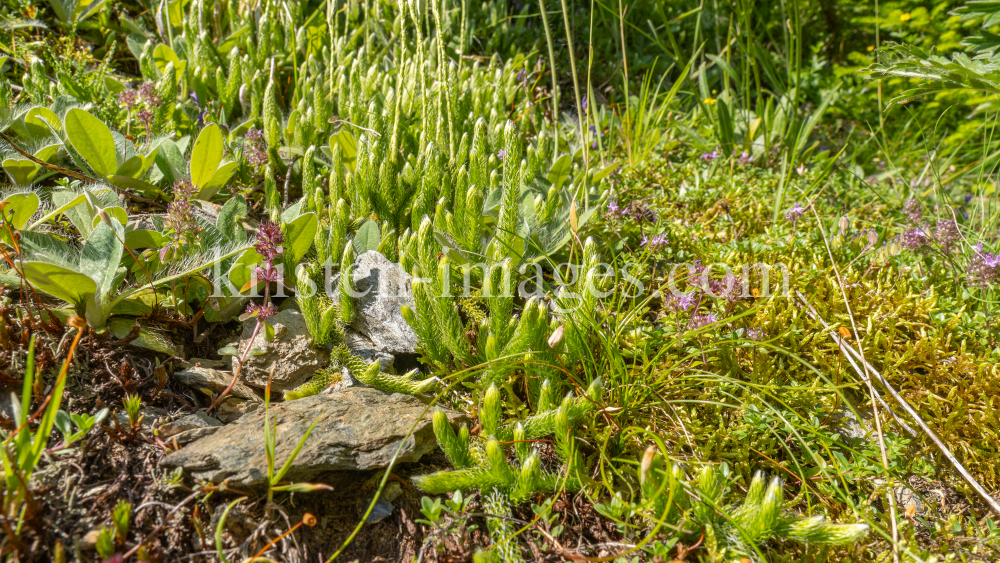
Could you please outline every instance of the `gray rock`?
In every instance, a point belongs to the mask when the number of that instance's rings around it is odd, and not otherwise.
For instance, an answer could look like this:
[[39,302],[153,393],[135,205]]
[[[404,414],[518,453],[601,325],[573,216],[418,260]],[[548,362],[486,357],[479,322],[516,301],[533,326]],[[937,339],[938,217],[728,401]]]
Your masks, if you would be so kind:
[[[401,309],[403,305],[414,306],[410,276],[398,265],[393,263],[376,251],[368,251],[358,257],[354,265],[353,280],[356,294],[355,301],[357,312],[349,327],[365,337],[375,349],[388,354],[414,353],[418,342],[418,337],[402,316]],[[339,289],[335,289],[333,299],[339,299]]]
[[[243,333],[238,346],[241,353],[247,345],[264,350],[264,354],[260,355],[249,354],[240,373],[240,379],[249,386],[261,389],[266,387],[271,367],[275,369],[271,387],[272,395],[293,389],[309,380],[317,370],[327,366],[329,359],[328,351],[315,348],[301,312],[292,307],[279,312],[267,321],[274,329],[274,340],[268,341],[263,328],[251,344],[250,339],[256,325],[256,319],[248,319],[244,324]],[[232,364],[234,371],[239,363],[238,356],[233,356]]]
[[[221,393],[230,384],[233,374],[202,366],[195,364],[183,370],[175,372],[173,376],[175,380],[189,387],[196,389],[208,389],[216,393]],[[238,380],[230,392],[230,396],[256,401],[261,400],[249,386]]]
[[249,401],[236,398],[226,398],[218,407],[215,413],[216,417],[225,424],[229,424],[233,422],[249,412],[253,412],[262,407],[263,403],[258,401]]
[[[429,413],[420,418],[427,406],[415,397],[399,394],[388,395],[372,388],[350,387],[333,394],[321,394],[274,405],[270,412],[277,425],[277,464],[283,464],[311,424],[319,421],[299,452],[285,481],[304,481],[328,471],[362,471],[387,467],[402,443],[397,462],[414,462],[437,447]],[[259,409],[214,433],[162,458],[159,465],[168,469],[182,467],[193,477],[220,483],[226,479],[233,486],[250,487],[265,485],[267,480],[264,447],[264,411]],[[449,412],[451,423],[470,422],[465,415]],[[412,435],[409,429],[416,423]]]
[[177,420],[161,425],[158,430],[159,436],[166,441],[176,440],[179,444],[184,445],[212,434],[219,430],[223,425],[220,421],[200,411],[193,414],[184,416]]
[[375,361],[379,362],[381,366],[381,371],[385,373],[398,374],[393,365],[395,358],[393,354],[382,351],[370,340],[362,334],[349,327],[345,332],[344,343],[351,353],[357,356],[369,364]]
[[181,432],[175,435],[168,440],[171,444],[175,439],[179,445],[183,446],[205,437],[209,436],[215,433],[221,426],[219,427],[212,427],[196,428]]
[[861,421],[847,405],[841,403],[835,411],[829,415],[830,419],[830,424],[835,428],[842,438],[847,444],[854,445],[867,439],[868,435],[872,432],[870,416],[864,419],[864,413],[861,412],[863,418]]
[[167,438],[189,430],[201,428],[214,428],[221,427],[222,423],[218,420],[200,411],[193,414],[186,415],[174,421],[163,424],[159,427],[159,436]]

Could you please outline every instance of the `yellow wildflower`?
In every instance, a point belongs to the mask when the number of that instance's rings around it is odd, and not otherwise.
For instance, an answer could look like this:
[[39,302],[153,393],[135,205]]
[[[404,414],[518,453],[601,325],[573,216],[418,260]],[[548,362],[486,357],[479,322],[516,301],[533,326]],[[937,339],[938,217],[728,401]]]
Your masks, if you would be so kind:
[[710,97],[706,97],[703,103],[707,105],[714,105],[718,99]]

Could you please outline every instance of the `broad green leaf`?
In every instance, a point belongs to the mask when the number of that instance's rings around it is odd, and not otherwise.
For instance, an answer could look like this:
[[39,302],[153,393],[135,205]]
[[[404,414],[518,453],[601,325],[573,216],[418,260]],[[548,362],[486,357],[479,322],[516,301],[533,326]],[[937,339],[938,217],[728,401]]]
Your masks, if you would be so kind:
[[88,296],[93,295],[96,291],[96,284],[91,278],[84,274],[49,263],[48,262],[23,262],[22,270],[28,282],[37,290],[77,306],[82,305]]
[[592,180],[595,183],[600,181],[611,174],[620,164],[616,162],[612,162],[605,167],[594,174]]
[[[151,313],[153,309],[152,303],[148,303],[143,299],[137,299],[133,298],[122,301],[116,304],[110,312],[111,315],[139,316]],[[147,295],[151,296],[152,292],[148,290]]]
[[159,232],[154,230],[137,229],[125,232],[124,237],[125,245],[131,249],[160,248],[168,238]]
[[62,128],[62,123],[57,114],[50,109],[45,107],[38,107],[30,109],[25,115],[24,120],[25,127],[29,135],[33,138],[40,139],[48,137],[52,134],[48,126],[58,131]]
[[[127,225],[128,217],[126,210],[119,206],[113,206],[104,209],[105,214],[118,220],[119,223]],[[95,215],[92,226],[96,227],[97,223],[101,221],[100,215]]]
[[569,154],[562,154],[555,162],[548,173],[546,177],[547,180],[558,187],[567,179],[570,173],[572,165],[572,161]]
[[53,204],[59,206],[32,224],[28,229],[33,229],[65,212],[70,209],[86,201],[86,194],[75,194],[73,191],[63,191],[55,192],[52,196]]
[[83,247],[80,258],[79,271],[92,279],[96,284],[97,289],[98,301],[103,303],[106,297],[116,288],[112,287],[123,252],[124,229],[117,219],[112,219],[113,228],[103,221],[98,222]]
[[229,199],[222,207],[219,211],[217,221],[217,228],[223,235],[228,240],[232,242],[243,242],[247,239],[245,231],[240,223],[240,219],[246,217],[248,210],[246,202],[243,196],[238,194]]
[[160,72],[164,72],[168,64],[172,62],[176,71],[176,75],[178,83],[183,75],[186,68],[186,61],[182,61],[170,47],[161,43],[153,50],[153,60]]
[[210,180],[201,188],[196,197],[203,200],[211,200],[228,181],[239,166],[239,162],[231,161],[222,164],[218,167]]
[[[164,336],[145,327],[141,327],[137,338],[131,341],[131,344],[140,347],[163,353],[172,356],[176,356],[180,353],[175,345]],[[137,321],[133,318],[125,317],[113,317],[108,320],[108,327],[115,336],[120,339],[128,335],[132,330]]]
[[239,246],[223,254],[214,256],[210,259],[198,262],[182,271],[156,279],[150,284],[146,284],[137,288],[123,292],[107,305],[109,311],[121,301],[132,298],[143,291],[147,291],[150,285],[157,287],[166,286],[202,271],[210,269],[215,265],[224,262],[240,253],[244,253],[248,250],[247,246]]
[[4,217],[9,217],[13,214],[11,222],[14,229],[18,230],[22,229],[30,217],[38,210],[40,203],[39,197],[33,193],[10,194],[5,200],[10,204],[3,211]]
[[126,89],[125,85],[113,77],[109,76],[104,76],[104,83],[109,92],[115,95],[119,94]]
[[[183,154],[183,149],[174,140],[165,140],[160,145],[159,150],[155,156],[155,160],[156,166],[159,171],[164,183],[171,185],[182,179],[186,164]],[[151,176],[153,182],[159,181],[159,177],[155,175]]]
[[66,113],[65,124],[66,134],[72,146],[87,162],[97,173],[104,177],[114,174],[118,166],[114,139],[110,130],[101,120],[78,108],[73,108]]
[[340,144],[343,159],[345,164],[350,170],[354,171],[355,169],[358,151],[357,141],[349,131],[343,130],[332,135],[329,143],[331,147],[335,144]]
[[139,178],[143,176],[150,168],[153,164],[159,151],[159,144],[156,144],[149,153],[143,156],[143,165],[140,171],[133,177]]
[[201,188],[212,179],[222,160],[224,147],[222,134],[218,125],[213,123],[201,130],[192,150],[190,166],[190,177],[195,186]]
[[71,205],[72,201],[77,201],[76,197],[72,191],[67,190],[56,192],[52,194],[52,202],[59,207],[77,230],[85,238],[89,235],[93,227],[93,217],[96,212],[94,206],[88,201],[87,197],[89,193],[85,191],[78,196],[83,200]]
[[32,179],[40,166],[29,160],[25,159],[5,159],[2,164],[3,168],[8,174],[15,185],[26,186],[30,184]]
[[262,257],[252,248],[244,252],[242,256],[235,262],[228,272],[228,276],[231,284],[238,290],[246,285],[251,279],[253,270],[258,264],[262,263]]
[[359,228],[353,240],[353,244],[357,255],[359,255],[370,250],[377,250],[381,241],[381,237],[379,225],[374,220],[368,220]]
[[87,92],[73,76],[65,72],[60,71],[56,73],[56,77],[59,82],[61,89],[65,89],[71,95],[78,100],[85,100],[87,96]]
[[35,157],[42,161],[49,162],[58,152],[60,145],[56,144],[45,146],[37,150],[34,154]]
[[80,2],[77,6],[78,13],[76,17],[77,22],[81,22],[99,11],[109,0],[92,0],[89,2]]
[[288,252],[293,263],[297,263],[306,253],[312,245],[318,225],[318,220],[315,213],[310,212],[302,215],[293,221],[286,224],[285,243],[285,251]]
[[108,183],[121,189],[133,189],[150,196],[165,199],[169,199],[166,194],[151,184],[139,179],[125,176],[113,175],[107,178]]
[[287,223],[296,220],[302,213],[302,208],[303,200],[301,200],[289,206],[280,213],[280,220]]
[[115,175],[130,178],[136,178],[146,162],[142,155],[134,155],[123,163],[116,171]]
[[126,44],[129,50],[136,60],[140,60],[145,45],[148,41],[147,37],[139,33],[134,29],[126,38]]

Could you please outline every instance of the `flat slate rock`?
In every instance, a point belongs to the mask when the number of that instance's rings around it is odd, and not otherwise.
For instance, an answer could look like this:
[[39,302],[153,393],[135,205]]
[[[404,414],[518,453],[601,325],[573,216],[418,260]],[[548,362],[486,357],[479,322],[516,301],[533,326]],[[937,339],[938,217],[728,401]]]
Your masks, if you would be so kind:
[[[248,354],[239,376],[242,381],[250,387],[261,389],[266,388],[271,368],[275,369],[271,389],[272,394],[280,393],[291,390],[311,379],[317,370],[326,367],[329,363],[329,351],[315,348],[303,316],[299,309],[289,308],[281,310],[267,321],[274,328],[274,339],[269,341],[263,329],[250,344],[250,337],[253,333],[256,325],[256,318],[251,318],[244,322],[243,331],[238,348],[241,353],[248,347],[264,350],[262,355]],[[236,370],[239,363],[239,354],[232,357],[232,369]]]
[[[174,379],[188,387],[196,389],[207,389],[216,393],[220,393],[227,388],[232,379],[232,374],[201,365],[193,365],[173,374]],[[230,392],[231,396],[254,401],[260,400],[256,393],[239,379]]]
[[[402,448],[396,462],[414,462],[437,447],[429,411],[420,419],[427,406],[413,396],[398,394],[389,395],[373,388],[349,387],[333,394],[321,394],[273,405],[270,412],[277,425],[276,463],[280,468],[314,420],[318,422],[296,458],[285,482],[307,481],[324,472],[373,470],[387,467],[402,442]],[[191,476],[217,483],[227,480],[230,485],[244,487],[265,486],[267,481],[264,447],[264,409],[260,409],[161,459],[160,466],[169,469],[181,467]],[[448,412],[451,423],[472,422],[463,414]],[[414,432],[408,434],[419,417]]]

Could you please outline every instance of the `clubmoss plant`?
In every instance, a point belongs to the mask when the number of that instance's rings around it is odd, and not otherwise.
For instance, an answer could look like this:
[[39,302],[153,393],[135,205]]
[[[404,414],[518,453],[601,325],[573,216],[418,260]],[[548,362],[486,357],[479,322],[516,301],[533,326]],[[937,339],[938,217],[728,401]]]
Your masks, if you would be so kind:
[[[521,420],[503,423],[501,393],[496,385],[491,385],[484,394],[480,411],[481,435],[486,441],[473,440],[469,430],[464,424],[456,434],[443,410],[436,410],[433,417],[433,428],[439,444],[455,469],[416,477],[412,479],[419,489],[434,495],[458,490],[481,490],[486,511],[496,517],[488,518],[488,525],[496,550],[504,561],[518,561],[522,559],[513,536],[515,528],[504,517],[510,517],[510,502],[519,503],[540,492],[552,493],[562,490],[578,490],[588,481],[583,460],[576,446],[573,428],[602,400],[603,382],[598,378],[588,388],[585,396],[576,397],[570,392],[557,407],[555,385],[547,379],[541,386],[536,413]],[[554,434],[555,451],[561,466],[553,469],[543,468],[539,452],[532,445],[532,441]],[[512,467],[507,460],[507,451],[512,445],[520,466]]]

